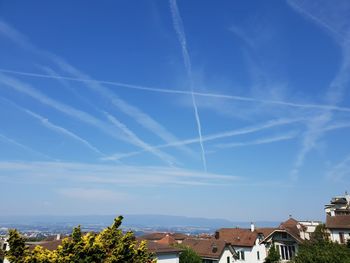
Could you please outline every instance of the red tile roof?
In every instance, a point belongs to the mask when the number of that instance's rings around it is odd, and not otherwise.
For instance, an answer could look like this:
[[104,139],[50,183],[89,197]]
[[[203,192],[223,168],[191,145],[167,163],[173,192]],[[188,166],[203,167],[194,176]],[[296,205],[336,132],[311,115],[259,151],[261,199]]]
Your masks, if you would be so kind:
[[178,254],[183,250],[180,248],[168,245],[153,241],[147,241],[147,247],[149,251],[154,253],[157,254],[170,254],[168,253],[174,254]]
[[159,244],[172,245],[177,243],[174,237],[173,237],[168,234],[161,239],[156,242]]
[[172,237],[176,240],[183,240],[189,237],[188,235],[180,233],[170,233],[160,232],[157,232],[153,233],[147,234],[139,237],[142,239],[147,240],[160,240],[166,236],[167,235],[171,236]]
[[221,240],[209,239],[211,240],[205,239],[197,239],[189,238],[184,240],[182,244],[189,247],[194,250],[197,254],[203,258],[218,259],[220,258],[226,246],[227,245],[225,241]]
[[221,229],[220,229],[216,232],[215,239],[223,240],[224,241],[233,245],[233,246],[250,247],[254,246],[259,234],[262,234],[264,238],[275,230],[275,228],[258,228],[253,231],[250,230],[252,229],[234,228],[223,228]]
[[337,215],[335,216],[327,216],[326,221],[326,227],[330,229],[350,229],[350,215]]

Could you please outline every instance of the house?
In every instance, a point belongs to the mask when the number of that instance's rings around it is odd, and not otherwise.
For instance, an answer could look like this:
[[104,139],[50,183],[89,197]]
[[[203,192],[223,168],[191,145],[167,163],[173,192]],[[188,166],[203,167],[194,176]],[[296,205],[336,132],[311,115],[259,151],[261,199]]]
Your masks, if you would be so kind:
[[158,241],[165,237],[166,235],[170,236],[175,239],[176,242],[178,243],[182,243],[184,239],[188,238],[189,236],[185,234],[181,233],[174,233],[158,232],[154,232],[156,233],[151,233],[140,236],[141,239],[151,241]]
[[326,227],[330,235],[330,237],[331,241],[340,243],[341,244],[345,244],[349,239],[350,241],[350,215],[341,215],[331,216],[327,215],[326,220]]
[[350,196],[346,191],[344,196],[337,196],[332,198],[329,204],[325,205],[326,221],[326,229],[328,230],[331,241],[340,243],[341,244],[345,244],[350,238]]
[[280,224],[280,226],[264,238],[260,243],[265,245],[267,250],[267,254],[272,245],[274,245],[279,253],[281,257],[282,262],[288,261],[293,258],[296,254],[298,250],[299,244],[305,240],[302,237],[301,233],[305,231],[305,226],[301,225],[299,222],[292,218],[289,218],[288,220]]
[[222,240],[193,238],[189,238],[184,240],[182,244],[189,247],[195,251],[202,259],[204,263],[231,263],[235,261],[236,254],[232,246],[228,243]]
[[350,196],[346,191],[344,196],[337,196],[332,198],[330,202],[330,204],[325,205],[325,212],[327,216],[349,215],[350,215]]
[[148,241],[147,244],[148,250],[153,253],[154,253],[157,259],[157,263],[179,263],[179,256],[182,250],[182,249],[166,244],[162,242],[150,241]]
[[275,230],[275,228],[255,228],[254,224],[251,224],[251,229],[237,228],[224,228],[217,230],[215,234],[214,239],[223,241],[230,244],[236,253],[236,262],[255,263],[263,262],[266,256],[266,250],[265,245],[260,242],[267,236]]
[[[2,250],[3,251],[8,251],[9,249],[8,240],[7,242],[7,237],[1,236],[0,239],[0,247]],[[5,263],[9,263],[9,261],[5,258],[1,258],[0,256],[0,262]]]
[[306,221],[298,221],[299,224],[297,225],[299,229],[300,233],[300,237],[304,240],[310,240],[311,238],[312,233],[314,233],[318,225],[322,224],[322,222],[320,221],[310,221],[304,220]]

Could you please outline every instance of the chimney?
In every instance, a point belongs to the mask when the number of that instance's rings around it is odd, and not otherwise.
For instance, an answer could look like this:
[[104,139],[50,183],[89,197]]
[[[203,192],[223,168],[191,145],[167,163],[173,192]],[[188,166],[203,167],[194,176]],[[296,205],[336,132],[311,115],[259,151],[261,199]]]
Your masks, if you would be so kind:
[[219,237],[219,231],[216,231],[215,234],[215,239],[219,239],[220,235]]
[[251,224],[250,228],[251,232],[254,232],[255,230],[255,226],[253,222],[251,222]]

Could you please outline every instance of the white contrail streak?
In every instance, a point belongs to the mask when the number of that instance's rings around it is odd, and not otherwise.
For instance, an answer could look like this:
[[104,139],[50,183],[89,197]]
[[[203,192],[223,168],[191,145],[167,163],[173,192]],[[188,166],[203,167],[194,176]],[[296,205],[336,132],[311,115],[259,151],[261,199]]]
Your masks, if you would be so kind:
[[161,160],[165,160],[170,166],[174,166],[174,159],[168,155],[160,151],[156,148],[149,145],[142,140],[122,123],[116,119],[116,118],[111,115],[107,113],[105,113],[107,117],[114,125],[125,133],[130,140],[131,144],[137,145],[141,148],[145,149],[145,151],[152,153],[156,156],[158,156]]
[[182,53],[186,70],[187,72],[188,78],[190,82],[191,96],[193,106],[197,125],[199,137],[199,143],[201,148],[203,165],[206,172],[207,170],[207,165],[206,160],[205,151],[202,139],[202,132],[201,123],[196,102],[194,91],[194,87],[192,74],[192,70],[190,58],[187,47],[185,34],[182,21],[177,5],[176,0],[170,0],[170,7],[172,15],[174,28],[176,32],[182,49]]
[[12,101],[9,100],[4,98],[0,98],[4,101],[8,103],[17,109],[23,112],[40,121],[43,126],[57,133],[68,137],[75,140],[84,145],[91,150],[97,154],[105,156],[105,155],[90,143],[86,140],[82,138],[74,133],[63,127],[56,125],[52,123],[46,118],[36,113],[18,105]]
[[29,152],[31,152],[46,158],[50,160],[58,161],[56,159],[52,158],[51,157],[47,155],[37,151],[31,148],[16,141],[4,135],[0,134],[0,140],[1,140],[8,143],[12,144]]
[[[271,120],[262,124],[229,131],[208,135],[202,137],[202,141],[204,142],[216,140],[235,136],[248,134],[275,127],[279,126],[286,125],[306,120],[304,119],[298,119],[283,119]],[[173,142],[172,143],[155,146],[152,147],[154,148],[160,149],[164,148],[173,147],[181,145],[188,145],[197,143],[201,140],[198,137],[196,138]],[[118,160],[124,158],[134,156],[142,153],[145,151],[136,151],[132,152],[123,154],[115,154],[108,157],[101,158],[103,160]]]
[[[0,72],[31,77],[43,78],[52,79],[59,79],[71,81],[82,82],[89,82],[121,87],[129,89],[160,93],[171,94],[186,95],[190,95],[193,93],[188,91],[183,90],[169,89],[165,89],[142,86],[111,81],[97,80],[78,78],[69,77],[57,75],[42,74],[36,73],[17,71],[4,69],[0,69]],[[198,92],[194,91],[193,94],[196,96],[213,98],[222,99],[233,100],[247,102],[252,102],[266,104],[271,104],[290,107],[306,109],[326,110],[335,111],[346,112],[350,112],[350,108],[331,105],[315,104],[307,104],[297,103],[285,101],[271,100],[259,99],[251,97],[239,96],[224,94],[212,93],[208,93]]]
[[25,112],[33,117],[37,119],[41,122],[43,126],[56,132],[57,133],[64,135],[77,141],[84,145],[91,150],[96,153],[100,155],[104,155],[104,154],[86,140],[82,138],[74,133],[60,126],[56,125],[52,123],[47,119],[38,114],[26,109],[24,109]]
[[255,145],[268,144],[276,142],[284,141],[289,140],[296,138],[297,134],[296,132],[292,132],[294,133],[289,133],[284,135],[280,135],[278,136],[265,138],[259,139],[253,141],[247,142],[241,142],[233,143],[221,144],[215,145],[216,147],[221,149],[238,147]]
[[[0,73],[0,82],[13,89],[19,92],[27,95],[37,100],[42,103],[51,107],[69,116],[77,119],[82,122],[86,123],[95,127],[104,132],[117,139],[122,140],[128,143],[132,143],[135,141],[130,141],[130,136],[125,134],[125,130],[121,130],[117,137],[115,129],[111,126],[89,114],[83,111],[78,110],[72,107],[65,104],[59,102],[51,98],[36,90],[29,85],[21,82],[17,80]],[[147,152],[150,148],[143,148],[143,150]],[[134,144],[136,146],[140,148],[141,144]],[[163,161],[168,162],[168,160],[162,159]],[[158,154],[155,156],[160,157],[160,155]]]

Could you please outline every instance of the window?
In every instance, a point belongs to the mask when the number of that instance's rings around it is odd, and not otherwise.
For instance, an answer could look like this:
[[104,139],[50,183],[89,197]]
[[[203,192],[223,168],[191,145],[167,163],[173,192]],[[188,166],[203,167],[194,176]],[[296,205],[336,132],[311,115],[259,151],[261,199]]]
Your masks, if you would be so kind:
[[243,251],[241,251],[241,260],[245,260],[245,252]]
[[282,235],[282,239],[287,239],[288,236],[287,233],[283,232],[280,234]]
[[281,259],[284,260],[290,260],[295,254],[295,247],[293,246],[289,246],[281,245],[280,247],[280,251]]
[[260,253],[261,252],[257,251],[257,260],[260,260]]
[[227,257],[227,263],[230,263],[230,257]]
[[245,260],[245,255],[244,251],[237,251],[238,260]]
[[281,254],[280,252],[281,256],[281,257],[284,261],[286,259],[285,252],[285,246],[282,245],[280,246],[281,250]]
[[339,239],[341,244],[345,243],[344,237],[344,233],[343,232],[339,232]]
[[1,248],[5,251],[6,251],[7,245],[5,242],[3,245],[3,248]]

